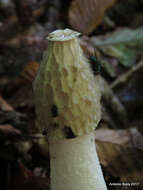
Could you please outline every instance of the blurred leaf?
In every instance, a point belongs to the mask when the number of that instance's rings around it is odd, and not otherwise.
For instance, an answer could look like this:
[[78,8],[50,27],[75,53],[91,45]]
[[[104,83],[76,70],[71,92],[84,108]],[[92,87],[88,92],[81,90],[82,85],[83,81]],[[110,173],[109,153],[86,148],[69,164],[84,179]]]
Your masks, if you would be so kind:
[[21,131],[15,128],[11,125],[7,124],[8,125],[4,124],[6,125],[0,125],[0,131],[6,134],[15,134],[20,135],[21,133]]
[[50,190],[50,183],[49,179],[45,178],[38,177],[34,176],[32,179],[27,180],[27,181],[22,187],[20,190],[29,190],[33,189],[34,186],[34,190]]
[[121,181],[124,182],[138,182],[138,187],[142,186],[143,176],[142,174],[143,170],[143,161],[142,163],[143,152],[141,151],[143,147],[143,140],[142,142],[143,137],[138,131],[137,129],[133,128],[129,130],[120,130],[100,129],[96,130],[95,135],[96,137],[97,149],[101,163],[110,171],[113,176],[120,177]]
[[89,38],[86,36],[82,36],[84,37],[80,38],[80,45],[83,51],[86,55],[86,56],[90,56],[95,55],[95,50],[94,46],[90,43]]
[[98,46],[113,45],[120,44],[124,44],[131,45],[133,47],[140,47],[142,50],[143,36],[143,27],[139,28],[134,30],[126,28],[122,29],[116,31],[111,34],[106,35],[106,36],[99,39],[99,42],[97,39],[96,44]]
[[[143,60],[142,60],[136,64],[126,72],[115,80],[112,84],[111,86],[114,90],[114,91],[124,106],[127,111],[128,115],[128,119],[133,122],[137,121],[139,122],[140,118],[142,121],[142,110],[141,112],[143,105],[143,87],[142,83],[143,79]],[[143,129],[142,125],[140,123],[140,129]]]
[[15,109],[19,107],[19,108],[22,107],[20,108],[24,107],[27,107],[27,109],[31,108],[33,105],[33,101],[32,86],[32,81],[28,81],[24,79],[26,81],[21,82],[19,85],[19,89],[17,89],[16,88],[15,93],[13,93],[11,97],[10,96],[8,100],[10,103]]
[[138,51],[136,49],[132,49],[122,44],[121,44],[114,46],[110,46],[101,48],[102,50],[105,54],[119,59],[120,63],[124,65],[125,66],[131,66],[136,62],[137,54],[138,56]]
[[143,138],[142,134],[140,134],[134,127],[131,131],[132,141],[133,145],[137,148],[142,150],[143,152]]
[[31,82],[34,80],[36,73],[39,67],[39,63],[35,61],[32,62],[26,65],[22,73],[21,74],[22,77],[27,80]]
[[124,65],[125,66],[132,66],[136,61],[137,57],[141,52],[143,49],[143,28],[139,28],[135,30],[129,29],[125,28],[127,29],[118,30],[112,33],[105,36],[96,37],[92,37],[91,41],[95,44],[95,46],[99,48],[105,55],[111,56],[119,59],[120,63]]
[[31,171],[23,165],[21,161],[17,161],[19,162],[17,163],[14,172],[13,170],[13,174],[12,178],[13,176],[12,185],[13,189],[18,190],[19,190],[23,187],[25,183],[33,177],[33,175],[32,171]]
[[117,64],[118,64],[116,59],[114,59],[116,58],[112,59],[108,57],[100,57],[99,61],[103,68],[109,75],[109,76],[114,78],[115,76],[116,78],[117,73],[116,75],[116,70]]
[[18,165],[14,172],[13,181],[13,189],[16,190],[30,190],[34,188],[36,190],[50,190],[50,185],[49,178],[45,178],[34,176],[33,172],[27,168],[22,164],[23,163],[19,161]]
[[0,111],[0,123],[3,124],[10,124],[20,129],[25,128],[27,125],[27,116],[26,114],[14,111]]
[[89,34],[90,33],[101,23],[104,16],[104,12],[113,5],[116,1],[117,0],[88,0],[90,1],[82,0],[73,0],[69,9],[69,22],[72,27],[77,30],[85,34]]
[[102,141],[102,142],[104,141],[105,142],[118,144],[122,145],[128,143],[129,139],[129,132],[126,130],[120,130],[104,129],[98,129],[95,134],[96,140]]
[[20,107],[24,107],[31,108],[33,105],[33,100],[32,87],[32,83],[36,75],[36,73],[39,67],[39,63],[35,61],[28,63],[24,68],[23,70],[13,83],[12,85],[11,83],[11,89],[7,93],[11,94],[12,95],[8,98],[8,102],[15,108]]
[[0,95],[0,109],[6,111],[13,111],[13,109]]

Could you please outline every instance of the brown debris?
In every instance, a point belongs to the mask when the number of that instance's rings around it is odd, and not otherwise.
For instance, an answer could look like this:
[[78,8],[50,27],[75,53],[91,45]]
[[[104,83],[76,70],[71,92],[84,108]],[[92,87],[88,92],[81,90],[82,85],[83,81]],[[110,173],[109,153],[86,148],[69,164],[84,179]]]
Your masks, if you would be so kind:
[[34,79],[36,75],[36,73],[39,67],[39,63],[35,61],[36,62],[32,62],[26,65],[26,66],[22,72],[21,75],[21,77],[27,80],[28,81],[32,82]]
[[22,132],[11,125],[7,124],[4,125],[0,125],[0,131],[6,134],[15,134],[20,135],[21,133]]
[[13,111],[12,105],[11,107],[0,95],[0,110],[7,111]]
[[102,21],[104,14],[105,11],[113,5],[116,1],[117,0],[88,0],[90,1],[82,0],[73,0],[69,9],[69,22],[72,27],[76,30],[83,33],[84,34],[90,34]]
[[141,142],[143,138],[143,136],[135,129],[133,128],[129,130],[120,130],[100,129],[96,130],[95,134],[97,146],[97,149],[99,156],[101,162],[106,168],[113,176],[120,177],[122,183],[123,182],[136,182],[137,187],[142,187],[143,185],[143,177],[142,173],[143,167],[142,156],[143,158],[143,152],[141,151],[140,151],[139,147],[134,144],[135,139],[139,142],[140,140],[140,145],[143,149],[143,142]]

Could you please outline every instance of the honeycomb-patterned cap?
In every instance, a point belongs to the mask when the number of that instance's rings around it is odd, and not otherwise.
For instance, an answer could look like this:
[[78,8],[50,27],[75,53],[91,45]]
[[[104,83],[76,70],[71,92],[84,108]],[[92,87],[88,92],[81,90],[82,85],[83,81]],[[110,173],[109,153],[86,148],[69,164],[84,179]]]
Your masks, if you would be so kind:
[[48,49],[45,51],[42,62],[34,83],[34,88],[36,109],[38,124],[39,128],[45,128],[52,133],[55,137],[57,133],[59,137],[63,138],[64,126],[70,128],[75,135],[78,136],[89,133],[95,129],[99,122],[101,117],[100,94],[98,83],[98,76],[94,77],[89,64],[80,47],[77,37],[80,34],[76,32],[69,29],[64,30],[58,30],[51,33],[48,38],[49,42]]

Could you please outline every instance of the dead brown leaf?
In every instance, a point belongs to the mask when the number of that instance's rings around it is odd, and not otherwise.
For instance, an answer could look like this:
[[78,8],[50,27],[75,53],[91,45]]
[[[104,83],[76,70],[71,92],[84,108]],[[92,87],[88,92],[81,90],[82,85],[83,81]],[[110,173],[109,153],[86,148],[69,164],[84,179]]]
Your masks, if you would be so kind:
[[15,92],[8,100],[11,105],[15,108],[20,107],[26,107],[24,106],[32,107],[33,105],[33,100],[32,87],[32,83],[36,75],[37,71],[39,67],[39,63],[35,61],[28,63],[20,74],[17,78],[15,82],[11,88],[13,89],[11,90]]
[[6,134],[14,134],[21,135],[21,131],[17,129],[11,125],[7,124],[3,125],[0,125],[0,131]]
[[143,177],[142,172],[143,174],[143,164],[142,160],[143,156],[143,152],[141,150],[143,147],[143,141],[142,143],[143,136],[134,128],[135,129],[125,130],[114,130],[102,129],[96,130],[96,138],[97,150],[101,162],[112,175],[116,177],[120,177],[121,181],[124,182],[137,182],[139,187],[143,186],[142,185]]
[[77,30],[83,33],[84,34],[89,34],[101,23],[104,16],[104,12],[113,5],[116,1],[116,0],[78,0],[73,0],[69,9],[69,22],[72,27]]
[[130,138],[129,133],[129,131],[125,130],[120,130],[104,129],[99,129],[101,130],[96,130],[95,136],[96,140],[105,141],[103,142],[113,143],[121,145],[128,143]]
[[13,111],[12,105],[11,107],[0,95],[0,109],[4,111]]
[[15,170],[12,183],[13,187],[13,189],[18,190],[29,190],[33,189],[33,186],[35,190],[50,190],[50,184],[49,179],[45,177],[45,178],[34,176],[33,172],[27,168],[26,167],[23,163],[19,161],[18,166],[17,164],[17,169]]
[[30,63],[26,65],[26,66],[21,74],[22,77],[27,80],[31,82],[34,80],[36,73],[39,67],[39,63],[35,61],[34,61]]

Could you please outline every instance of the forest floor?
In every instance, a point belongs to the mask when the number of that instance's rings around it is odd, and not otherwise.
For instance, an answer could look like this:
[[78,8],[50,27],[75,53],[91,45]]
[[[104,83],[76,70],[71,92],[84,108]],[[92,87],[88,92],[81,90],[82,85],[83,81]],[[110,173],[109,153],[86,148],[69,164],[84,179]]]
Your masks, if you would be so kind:
[[42,59],[43,52],[48,46],[48,42],[46,38],[51,31],[58,29],[69,28],[81,32],[80,42],[81,46],[89,61],[94,75],[100,75],[101,82],[102,104],[102,119],[95,133],[96,138],[97,148],[105,179],[109,190],[143,190],[143,84],[142,86],[143,75],[143,0],[128,0],[124,1],[120,0],[71,0],[67,2],[55,0],[27,0],[23,1],[15,0],[1,0],[0,3],[0,180],[0,189],[7,190],[29,190],[33,188],[36,190],[46,190],[50,189],[50,166],[48,150],[45,147],[44,136],[40,133],[35,124],[36,118],[33,96],[32,84]]

